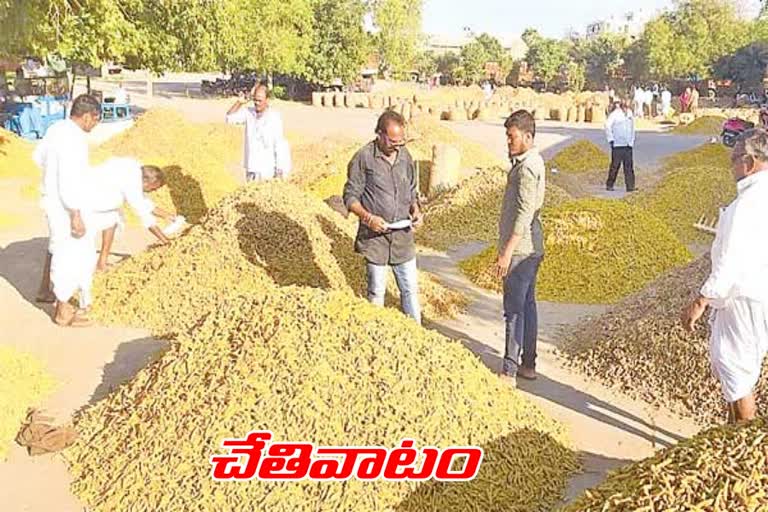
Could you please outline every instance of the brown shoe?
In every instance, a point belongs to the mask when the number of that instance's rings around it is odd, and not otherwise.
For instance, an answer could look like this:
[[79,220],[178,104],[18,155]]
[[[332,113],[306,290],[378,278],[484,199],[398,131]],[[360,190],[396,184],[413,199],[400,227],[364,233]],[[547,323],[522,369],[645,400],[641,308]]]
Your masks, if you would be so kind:
[[535,369],[522,366],[518,368],[517,376],[526,380],[533,381],[537,379],[537,375]]

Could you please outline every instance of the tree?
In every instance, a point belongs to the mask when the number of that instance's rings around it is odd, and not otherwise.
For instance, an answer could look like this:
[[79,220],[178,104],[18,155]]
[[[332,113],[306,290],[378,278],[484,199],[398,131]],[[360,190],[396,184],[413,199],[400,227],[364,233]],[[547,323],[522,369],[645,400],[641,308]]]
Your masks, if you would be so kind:
[[463,71],[462,78],[466,85],[477,83],[485,77],[485,64],[489,62],[490,58],[484,46],[476,40],[469,43],[463,47],[460,54],[461,66]]
[[761,85],[766,73],[768,66],[768,41],[760,41],[751,44],[740,49],[732,55],[725,57],[718,62],[715,67],[715,74],[720,78],[730,79],[740,84],[751,88],[755,88]]
[[612,80],[619,78],[622,74],[625,67],[625,56],[630,44],[629,39],[622,35],[605,34],[595,39],[576,41],[572,49],[572,58],[584,66],[586,82],[590,88],[596,89],[601,88]]
[[438,72],[438,60],[433,51],[423,51],[418,55],[416,62],[416,69],[421,76],[428,79]]
[[636,56],[644,55],[646,61],[643,66],[649,74],[661,79],[670,79],[697,75],[702,77],[711,75],[713,65],[722,57],[731,53],[749,42],[750,24],[739,19],[732,3],[725,0],[678,0],[675,9],[648,23],[642,37],[639,47],[643,49],[642,53],[636,51]]
[[449,52],[436,58],[437,68],[437,72],[443,74],[443,80],[447,83],[454,84],[459,80],[459,76],[457,76],[457,72],[461,67],[460,57],[453,52]]
[[366,6],[363,0],[314,0],[313,12],[314,39],[309,60],[309,72],[311,80],[328,83],[338,78],[348,83],[358,76],[369,55],[369,40],[363,26],[363,19],[366,12]]
[[401,77],[412,71],[421,41],[421,25],[423,0],[371,0],[374,24],[378,30],[376,37],[376,44],[380,59],[380,67],[382,72]]
[[569,59],[567,43],[558,40],[538,37],[531,37],[526,59],[538,77],[544,82],[545,88],[552,80],[558,76]]
[[569,90],[577,92],[581,92],[584,88],[586,80],[585,75],[585,68],[582,63],[571,61],[566,66],[566,80]]
[[46,57],[52,53],[66,58],[78,60],[97,66],[107,60],[120,59],[134,48],[135,40],[131,26],[113,0],[91,0],[85,3],[72,0],[5,0],[0,11],[0,54],[13,57],[31,56]]

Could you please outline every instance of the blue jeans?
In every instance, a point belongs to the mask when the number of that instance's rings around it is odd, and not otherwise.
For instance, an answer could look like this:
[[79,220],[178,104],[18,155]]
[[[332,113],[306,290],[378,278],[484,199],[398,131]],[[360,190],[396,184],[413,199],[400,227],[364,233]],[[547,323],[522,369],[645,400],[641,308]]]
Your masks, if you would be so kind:
[[536,280],[539,267],[543,258],[536,255],[529,256],[515,256],[503,284],[503,300],[506,325],[506,342],[504,360],[504,368],[507,373],[515,373],[518,365],[522,364],[526,368],[535,369],[538,326],[538,317],[535,294]]
[[[421,311],[418,293],[418,275],[416,262],[415,258],[405,263],[391,266],[395,276],[397,285],[400,292],[402,311],[421,324]],[[389,265],[376,265],[369,262],[367,266],[367,293],[369,302],[379,306],[384,306]]]

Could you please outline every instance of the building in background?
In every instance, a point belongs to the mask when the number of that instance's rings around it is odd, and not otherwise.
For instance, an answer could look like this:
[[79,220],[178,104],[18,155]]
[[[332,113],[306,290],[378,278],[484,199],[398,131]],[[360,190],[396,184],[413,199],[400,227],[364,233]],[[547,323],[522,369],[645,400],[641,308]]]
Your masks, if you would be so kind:
[[608,17],[594,22],[587,25],[585,35],[586,39],[594,39],[606,34],[625,35],[634,38],[639,37],[642,33],[646,24],[657,14],[647,9],[639,9]]
[[[458,55],[463,47],[474,40],[477,34],[466,29],[461,35],[440,35],[436,34],[428,35],[426,49],[439,56],[451,53]],[[500,36],[491,34],[499,40],[505,50],[509,52],[511,57],[515,60],[525,59],[527,51],[527,46],[519,36]]]

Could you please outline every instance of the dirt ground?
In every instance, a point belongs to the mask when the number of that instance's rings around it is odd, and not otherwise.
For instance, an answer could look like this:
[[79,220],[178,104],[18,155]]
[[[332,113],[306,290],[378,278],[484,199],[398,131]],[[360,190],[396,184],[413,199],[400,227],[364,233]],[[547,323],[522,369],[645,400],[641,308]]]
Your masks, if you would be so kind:
[[[0,190],[0,201],[6,211],[21,214],[28,220],[23,225],[0,234],[0,323],[6,328],[0,341],[40,356],[61,385],[43,407],[64,422],[81,406],[97,401],[161,353],[164,344],[141,330],[97,327],[79,330],[58,329],[49,321],[49,309],[33,302],[46,245],[46,231],[42,215],[34,203],[19,197],[17,184],[4,183]],[[600,314],[602,307],[542,303],[541,307],[540,380],[520,386],[520,390],[554,417],[569,426],[575,448],[583,454],[586,471],[571,482],[569,497],[601,481],[608,470],[651,455],[654,451],[691,435],[698,429],[691,423],[643,404],[624,399],[616,391],[603,388],[563,369],[553,352],[557,345],[558,332],[588,315]],[[466,314],[455,320],[431,326],[454,338],[460,339],[495,372],[504,353],[500,297],[476,288],[457,271],[456,261],[480,248],[474,244],[443,253],[422,252],[420,266],[437,274],[446,284],[465,292],[472,302]],[[0,464],[0,510],[11,512],[76,512],[84,509],[69,492],[69,477],[59,456],[30,457],[14,444],[8,460]],[[372,134],[376,113],[364,110],[324,110],[302,105],[278,103],[288,130],[304,134],[310,141],[337,134],[364,137]],[[660,157],[701,144],[702,138],[643,133],[638,136],[638,161],[644,169],[653,169]],[[178,109],[194,121],[221,121],[229,100],[195,100],[180,96],[153,98],[152,103]],[[600,142],[602,131],[544,123],[537,141],[545,156],[573,137],[586,137]],[[463,135],[486,145],[490,150],[504,154],[504,135],[500,123],[463,123],[453,126]],[[145,247],[150,237],[137,229],[130,229],[116,241],[115,254],[130,254]]]

